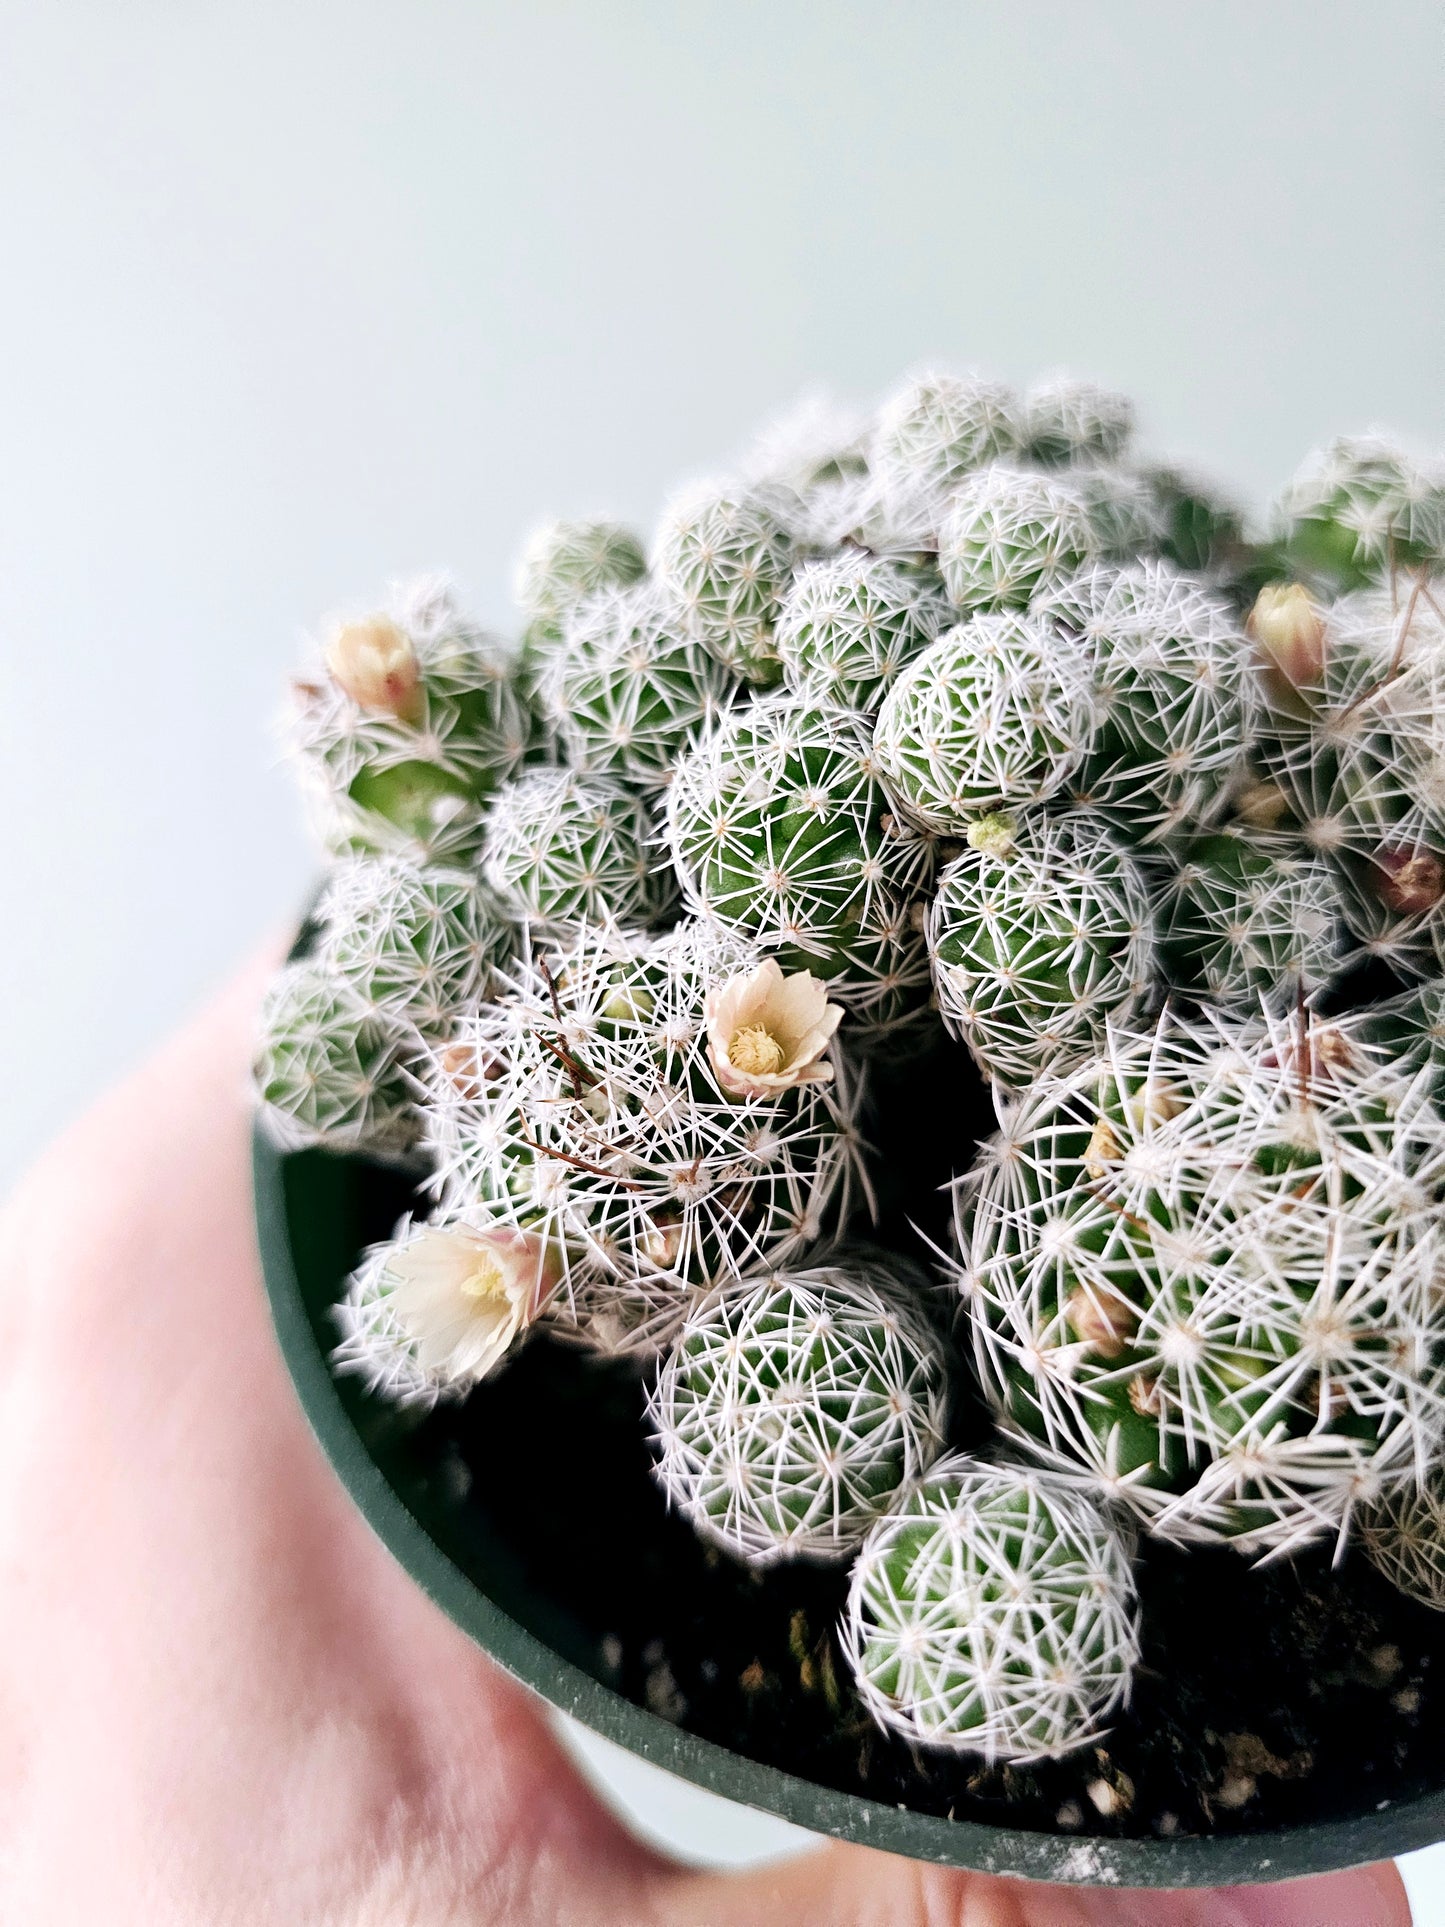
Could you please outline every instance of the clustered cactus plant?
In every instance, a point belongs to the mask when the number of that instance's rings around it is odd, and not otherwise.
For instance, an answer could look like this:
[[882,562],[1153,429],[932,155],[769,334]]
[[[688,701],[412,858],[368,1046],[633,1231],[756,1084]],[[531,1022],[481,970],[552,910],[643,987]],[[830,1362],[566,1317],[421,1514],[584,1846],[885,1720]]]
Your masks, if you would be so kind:
[[[1445,1611],[1445,1127],[1435,1105],[1445,1081],[1445,482],[1379,438],[1340,443],[1300,471],[1258,540],[1214,486],[1138,453],[1128,398],[1059,376],[1022,395],[982,377],[925,373],[863,421],[813,406],[667,508],[652,546],[609,520],[552,522],[529,541],[517,575],[521,641],[506,646],[463,617],[449,588],[427,582],[330,631],[297,688],[289,733],[331,869],[310,937],[268,997],[255,1069],[264,1117],[283,1144],[404,1160],[419,1184],[413,1211],[347,1282],[335,1364],[400,1406],[468,1398],[537,1329],[643,1371],[658,1481],[670,1504],[722,1553],[759,1568],[802,1559],[853,1565],[840,1639],[864,1710],[913,1743],[1019,1763],[1094,1742],[1126,1702],[1142,1638],[1134,1567],[1158,1540],[1284,1560],[1315,1540],[1362,1548],[1405,1592]],[[898,1228],[916,1205],[869,1081],[920,1091],[952,1175],[947,1249]],[[998,1133],[975,1147],[947,1027],[994,1093]],[[870,1244],[876,1176],[910,1207],[885,1218],[894,1249]],[[961,1411],[993,1440],[972,1457],[948,1450]]]

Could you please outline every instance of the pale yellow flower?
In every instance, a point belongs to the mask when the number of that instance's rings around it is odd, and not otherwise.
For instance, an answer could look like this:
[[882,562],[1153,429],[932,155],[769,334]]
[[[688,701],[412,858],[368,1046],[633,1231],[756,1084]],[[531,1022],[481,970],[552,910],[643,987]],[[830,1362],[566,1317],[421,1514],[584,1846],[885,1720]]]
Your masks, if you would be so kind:
[[710,1058],[723,1090],[740,1098],[772,1096],[803,1083],[831,1080],[834,1068],[823,1059],[843,1014],[842,1007],[828,1002],[826,985],[806,971],[784,974],[776,961],[770,958],[748,974],[734,977],[708,993],[705,1009]]
[[555,1256],[542,1237],[507,1226],[479,1228],[459,1224],[425,1229],[398,1247],[388,1262],[389,1304],[422,1369],[452,1383],[476,1382],[490,1373],[543,1308],[560,1278]]
[[384,615],[342,624],[333,634],[326,648],[326,667],[342,691],[363,709],[409,718],[415,715],[419,692],[419,665],[412,643],[400,626]]

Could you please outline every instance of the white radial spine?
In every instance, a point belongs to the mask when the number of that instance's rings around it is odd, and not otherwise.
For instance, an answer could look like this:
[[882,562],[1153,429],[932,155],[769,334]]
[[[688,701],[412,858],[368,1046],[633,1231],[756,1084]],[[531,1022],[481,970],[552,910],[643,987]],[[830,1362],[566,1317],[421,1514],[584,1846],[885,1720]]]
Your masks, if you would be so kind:
[[927,938],[940,1012],[951,1031],[970,1047],[985,1073],[1007,1087],[1021,1088],[1043,1070],[1091,1053],[1103,1041],[1107,1024],[1131,1022],[1151,994],[1156,956],[1152,911],[1144,878],[1133,858],[1109,831],[1080,812],[1037,813],[1018,819],[1002,815],[977,819],[964,852],[943,871],[928,917]]
[[1441,1314],[1435,1285],[1445,1253],[1445,1134],[1420,1081],[1401,1077],[1362,1046],[1348,1025],[1294,1015],[1245,1023],[1165,1021],[1151,1031],[1114,1035],[1098,1061],[1040,1082],[1005,1118],[1001,1133],[955,1190],[959,1285],[985,1390],[1010,1437],[1048,1463],[1087,1471],[1100,1493],[1135,1510],[1156,1534],[1184,1543],[1231,1543],[1246,1553],[1282,1557],[1321,1537],[1343,1537],[1355,1508],[1406,1474],[1420,1478],[1438,1453],[1445,1421]]

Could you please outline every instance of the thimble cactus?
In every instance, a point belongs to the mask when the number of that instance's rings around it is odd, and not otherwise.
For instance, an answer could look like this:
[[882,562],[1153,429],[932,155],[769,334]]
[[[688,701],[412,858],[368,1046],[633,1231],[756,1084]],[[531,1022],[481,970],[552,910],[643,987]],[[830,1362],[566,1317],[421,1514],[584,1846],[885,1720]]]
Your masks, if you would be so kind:
[[792,690],[827,706],[874,711],[902,669],[936,638],[947,619],[947,604],[931,577],[894,560],[847,549],[839,555],[805,565],[797,573],[783,601],[776,628],[776,642],[786,682]]
[[1285,491],[1276,509],[1276,526],[1293,566],[1327,585],[1347,590],[1388,580],[1394,569],[1439,568],[1445,560],[1445,477],[1424,470],[1404,452],[1379,436],[1341,438],[1305,463]]
[[1153,874],[1161,951],[1170,983],[1253,1011],[1262,996],[1283,1008],[1329,984],[1349,958],[1339,886],[1327,865],[1293,837],[1233,824],[1187,841],[1156,861]]
[[602,589],[626,587],[646,575],[646,559],[641,540],[626,527],[605,519],[550,521],[530,535],[518,563],[515,586],[516,601],[530,624],[539,624],[560,636],[563,624],[578,606]]
[[1043,475],[997,462],[964,479],[953,496],[939,532],[939,569],[952,603],[967,611],[1025,607],[1037,592],[1077,573],[1093,546],[1092,530],[1079,494]]
[[1445,1612],[1445,1474],[1436,1468],[1424,1482],[1402,1481],[1361,1513],[1358,1540],[1367,1556],[1393,1585],[1406,1596],[1438,1612]]
[[395,859],[360,860],[344,866],[332,877],[316,913],[323,930],[321,955],[366,1006],[391,1026],[411,1024],[425,1036],[442,1032],[462,1006],[487,993],[494,970],[504,965],[513,950],[514,929],[480,878],[473,872],[438,868],[418,869]]
[[557,1260],[542,1238],[502,1222],[481,1220],[416,1224],[404,1219],[392,1241],[371,1247],[348,1282],[346,1295],[334,1312],[342,1337],[331,1358],[336,1371],[361,1376],[371,1391],[395,1405],[429,1407],[438,1401],[462,1399],[500,1364],[544,1310],[558,1283]]
[[909,381],[883,405],[877,418],[869,456],[870,467],[886,491],[940,503],[964,476],[991,462],[1017,454],[1021,441],[1019,400],[1010,388],[978,377],[928,373]]
[[867,426],[857,412],[822,390],[808,392],[755,435],[740,464],[740,472],[750,485],[802,495],[866,473]]
[[779,682],[782,673],[773,632],[795,559],[793,540],[767,492],[726,485],[695,491],[676,502],[664,517],[657,541],[655,567],[659,586],[683,632],[701,644],[721,665],[753,684],[766,687]]
[[363,1002],[344,978],[318,957],[289,962],[273,981],[263,1004],[252,1079],[266,1124],[276,1140],[290,1150],[310,1146],[391,1155],[407,1151],[417,1139],[419,1122],[405,1068],[408,1035]]
[[671,879],[650,848],[654,832],[650,811],[636,793],[615,778],[540,766],[505,786],[494,799],[486,829],[482,863],[485,880],[513,917],[551,928],[612,920],[622,925],[646,926],[663,916],[675,892]]
[[916,1481],[942,1448],[946,1387],[942,1345],[922,1312],[925,1278],[902,1259],[846,1249],[814,1268],[776,1272],[722,1289],[692,1311],[663,1364],[648,1403],[660,1484],[671,1502],[700,1533],[740,1560],[762,1568],[790,1557],[832,1562],[847,1557],[871,1525]]
[[478,845],[485,799],[519,767],[530,731],[527,712],[516,690],[510,651],[460,616],[448,585],[425,580],[397,594],[389,611],[334,625],[324,648],[324,670],[297,680],[289,732],[319,833],[332,852],[369,851],[400,855],[416,863],[470,859]]
[[1418,1084],[1375,1061],[1345,1029],[1300,1015],[1239,1025],[1168,1018],[1152,1031],[1116,1034],[1098,1061],[1037,1083],[955,1193],[958,1270],[981,1380],[1009,1435],[1054,1463],[1089,1470],[1100,1492],[1136,1510],[1157,1534],[1181,1542],[1231,1541],[1243,1551],[1279,1556],[1346,1527],[1356,1505],[1407,1472],[1418,1477],[1437,1453],[1442,1421],[1440,1273],[1445,1225],[1440,1199],[1445,1160],[1441,1123]]
[[536,529],[525,544],[516,569],[514,596],[526,620],[518,671],[519,683],[534,702],[541,682],[560,649],[567,621],[586,600],[603,590],[623,588],[640,581],[646,574],[646,557],[640,540],[630,529],[605,519],[552,520]]
[[[802,1693],[818,1687],[844,1743],[863,1708],[893,1734],[888,1774],[929,1746],[978,1756],[944,1775],[973,1804],[1003,1783],[977,1764],[1040,1761],[1096,1741],[1125,1702],[1140,1646],[1133,1535],[1281,1561],[1319,1541],[1364,1549],[1339,1586],[1389,1610],[1366,1553],[1416,1599],[1445,1602],[1445,623],[1443,478],[1376,439],[1337,444],[1295,477],[1266,540],[1211,486],[1137,453],[1128,399],[1058,376],[1019,396],[979,377],[923,374],[865,419],[816,406],[770,433],[728,475],[670,503],[651,553],[614,521],[554,522],[531,538],[519,566],[520,650],[483,635],[434,581],[330,632],[298,693],[293,738],[332,864],[307,960],[288,965],[269,997],[254,1067],[260,1112],[275,1140],[398,1163],[415,1210],[348,1280],[333,1367],[403,1407],[474,1398],[475,1441],[555,1368],[541,1343],[509,1389],[486,1384],[537,1331],[646,1369],[658,1483],[684,1521],[755,1574],[759,1608],[803,1583],[760,1572],[789,1559],[835,1565],[803,1587],[849,1597],[841,1641],[859,1684],[847,1706],[811,1605],[789,1631]],[[1152,1551],[1151,1665],[1184,1650],[1165,1596],[1215,1565]],[[1082,1774],[1099,1809],[1105,1762],[1004,1779],[1037,1816]],[[932,1241],[970,1370],[935,1330],[932,1284],[900,1253]],[[943,1458],[949,1384],[967,1392],[982,1456]],[[977,1108],[991,1097],[1000,1129],[976,1157]],[[855,1245],[865,1213],[888,1250]],[[1244,1647],[1246,1673],[1279,1636]]]
[[605,590],[589,598],[568,618],[564,640],[542,682],[538,699],[554,725],[567,762],[578,772],[610,774],[642,787],[663,787],[670,778],[673,764],[695,734],[719,716],[737,688],[737,677],[683,631],[654,583],[648,582],[624,590]]
[[875,777],[866,724],[852,713],[815,706],[811,699],[778,695],[734,712],[679,765],[668,797],[667,838],[688,901],[694,911],[777,950],[783,961],[827,978],[832,994],[855,1015],[858,1027],[880,1032],[909,1019],[928,995],[928,961],[919,921],[932,882],[932,844],[897,822]]
[[1031,460],[1051,467],[1078,463],[1110,463],[1118,461],[1131,441],[1135,425],[1135,410],[1130,397],[1084,380],[1056,375],[1037,382],[1026,394],[1023,411],[1025,448]]
[[843,1626],[843,1645],[861,1701],[879,1723],[921,1746],[979,1753],[986,1761],[1022,1764],[1058,1756],[1100,1739],[1128,1698],[1141,1647],[1130,1539],[1075,1481],[1041,1468],[983,1463],[957,1453],[942,1460],[869,1534],[853,1568]]
[[[561,954],[518,970],[511,993],[463,1018],[450,1042],[434,1054],[427,1125],[442,1201],[450,1213],[497,1208],[565,1254],[565,1270],[552,1313],[603,1349],[648,1352],[668,1343],[698,1292],[784,1260],[843,1225],[852,1203],[858,1094],[832,1033],[823,986],[748,1007],[720,1038],[712,1018],[760,967],[760,956],[715,927],[685,923],[661,940],[628,942],[615,933],[588,932]],[[742,1090],[730,1071],[753,1069]]]
[[1146,478],[1130,468],[1084,463],[1053,476],[1056,487],[1072,495],[1087,532],[1087,549],[1098,561],[1123,564],[1154,555],[1163,548],[1165,529],[1164,515],[1155,490]]
[[1054,794],[1080,766],[1094,738],[1095,704],[1088,656],[1031,611],[978,616],[950,630],[905,669],[880,709],[874,739],[874,756],[888,794],[905,817],[937,833],[964,834],[977,815],[1038,802]]
[[1323,609],[1299,584],[1263,590],[1249,618],[1268,709],[1260,755],[1310,846],[1331,860],[1345,888],[1343,914],[1365,948],[1414,974],[1434,973],[1445,960],[1445,621],[1424,584],[1415,581],[1398,600],[1387,592],[1354,593]]
[[929,915],[927,934],[940,1010],[948,1027],[967,1044],[986,1073],[1006,1086],[1023,1087],[1041,1070],[1063,1059],[1087,1055],[1103,1041],[1106,1021],[1128,1022],[1149,992],[1154,956],[1153,923],[1145,881],[1133,859],[1104,826],[1075,811],[1056,816],[994,814],[975,819],[967,834],[965,851],[943,871]]
[[1100,809],[1132,840],[1151,842],[1208,820],[1222,810],[1231,780],[1240,768],[1253,721],[1254,689],[1247,643],[1225,602],[1166,564],[1148,561],[1118,569],[1095,567],[1047,598],[1047,609],[1076,648],[1093,657],[1099,727],[1092,748],[1069,780],[1069,795],[1078,805]]

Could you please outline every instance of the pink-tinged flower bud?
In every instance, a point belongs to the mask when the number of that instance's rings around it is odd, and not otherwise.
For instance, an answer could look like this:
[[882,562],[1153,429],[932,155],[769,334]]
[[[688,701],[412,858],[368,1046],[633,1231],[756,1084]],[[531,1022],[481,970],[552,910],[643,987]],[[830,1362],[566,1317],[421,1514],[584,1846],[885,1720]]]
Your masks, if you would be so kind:
[[1268,681],[1278,694],[1318,686],[1322,678],[1326,659],[1326,625],[1324,615],[1302,584],[1275,585],[1262,588],[1247,620],[1247,630],[1259,649]]
[[710,1059],[724,1092],[739,1098],[774,1096],[801,1083],[831,1080],[833,1067],[822,1059],[844,1011],[827,1000],[826,984],[805,971],[785,975],[775,960],[769,959],[748,975],[735,977],[708,993],[705,1009]]
[[1235,799],[1235,813],[1241,821],[1253,828],[1270,830],[1278,828],[1290,813],[1290,802],[1284,790],[1276,783],[1266,780],[1248,782]]
[[1128,1383],[1128,1393],[1132,1409],[1140,1416],[1155,1416],[1159,1412],[1161,1403],[1158,1380],[1157,1376],[1140,1373],[1133,1376]]
[[477,1382],[497,1366],[518,1337],[537,1318],[560,1281],[560,1268],[554,1248],[542,1236],[502,1224],[483,1228],[456,1224],[425,1229],[395,1249],[385,1267],[390,1307],[415,1349],[419,1366],[451,1383]]
[[389,618],[378,616],[344,624],[332,636],[326,648],[326,665],[332,677],[345,694],[361,708],[410,720],[415,718],[420,698],[419,664],[412,643],[400,626]]
[[1386,906],[1404,915],[1421,915],[1435,908],[1445,894],[1445,866],[1438,855],[1426,848],[1385,845],[1374,852],[1372,883],[1375,893]]
[[1138,1329],[1138,1313],[1122,1299],[1106,1299],[1081,1289],[1070,1294],[1064,1307],[1068,1321],[1080,1341],[1108,1359],[1119,1358],[1128,1347]]

